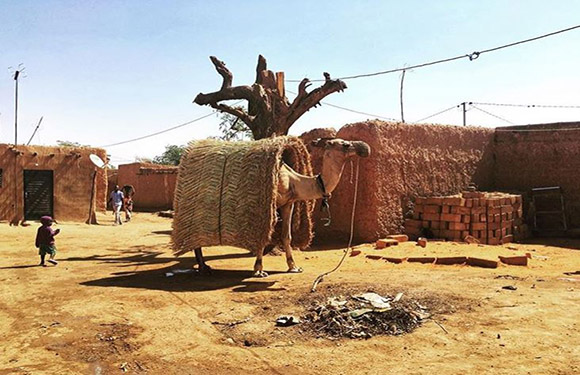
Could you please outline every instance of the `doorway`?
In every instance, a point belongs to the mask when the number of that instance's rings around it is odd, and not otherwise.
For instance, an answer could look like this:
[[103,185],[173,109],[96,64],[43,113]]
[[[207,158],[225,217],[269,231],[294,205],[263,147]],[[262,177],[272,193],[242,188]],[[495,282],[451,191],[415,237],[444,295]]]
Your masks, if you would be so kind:
[[24,170],[24,220],[37,220],[41,217],[47,215],[53,216],[53,170]]

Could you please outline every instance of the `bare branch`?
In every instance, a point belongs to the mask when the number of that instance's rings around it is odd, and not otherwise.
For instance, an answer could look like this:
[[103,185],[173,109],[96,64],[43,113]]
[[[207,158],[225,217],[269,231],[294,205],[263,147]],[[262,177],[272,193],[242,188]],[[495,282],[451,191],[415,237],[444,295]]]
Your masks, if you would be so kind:
[[255,83],[260,84],[262,83],[261,78],[262,78],[261,73],[262,72],[267,70],[267,62],[265,58],[261,55],[259,55],[256,70],[256,78]]
[[347,88],[346,84],[340,80],[331,80],[329,74],[325,73],[325,84],[313,90],[309,93],[306,93],[306,88],[309,84],[309,80],[305,79],[300,83],[298,96],[295,99],[291,105],[288,113],[286,126],[288,128],[301,116],[311,108],[320,105],[320,101],[327,96],[335,92],[340,92]]
[[243,121],[251,130],[253,125],[254,119],[256,117],[248,115],[245,111],[240,109],[223,104],[212,103],[210,106],[220,111],[228,113],[237,117]]
[[217,72],[222,76],[223,80],[221,90],[225,89],[226,88],[231,87],[233,80],[233,75],[226,66],[224,62],[218,59],[214,56],[210,56],[210,59],[215,67]]

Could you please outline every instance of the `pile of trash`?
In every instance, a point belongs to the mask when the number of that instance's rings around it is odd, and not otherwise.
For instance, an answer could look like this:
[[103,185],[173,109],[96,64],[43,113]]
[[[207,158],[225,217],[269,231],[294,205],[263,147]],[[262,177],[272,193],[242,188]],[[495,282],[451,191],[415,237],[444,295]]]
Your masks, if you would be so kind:
[[413,300],[407,298],[403,299],[403,293],[399,293],[393,297],[380,295],[373,292],[368,292],[361,294],[344,297],[330,297],[323,303],[315,303],[309,308],[304,321],[317,335],[323,337],[368,338],[378,335],[398,335],[411,332],[431,316],[426,307]]

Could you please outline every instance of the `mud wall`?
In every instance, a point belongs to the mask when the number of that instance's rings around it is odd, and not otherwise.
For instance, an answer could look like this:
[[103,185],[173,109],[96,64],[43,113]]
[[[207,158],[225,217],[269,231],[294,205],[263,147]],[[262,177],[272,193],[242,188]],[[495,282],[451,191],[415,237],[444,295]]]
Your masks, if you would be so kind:
[[0,168],[2,172],[2,181],[0,189],[0,220],[6,220],[16,224],[24,219],[24,170],[53,170],[53,214],[56,220],[67,221],[84,221],[88,219],[93,180],[93,173],[97,170],[96,183],[96,209],[101,211],[105,210],[107,185],[107,177],[103,169],[96,168],[89,158],[90,153],[97,154],[101,159],[106,160],[106,151],[102,149],[92,148],[52,147],[13,145],[0,144]]
[[[403,215],[410,203],[410,198],[416,196],[445,195],[457,194],[473,181],[482,190],[493,190],[493,142],[494,130],[489,128],[399,124],[376,121],[368,121],[344,126],[337,132],[337,137],[349,140],[361,140],[367,142],[372,149],[370,158],[360,159],[354,233],[356,241],[373,241],[389,233],[400,233],[402,229]],[[347,243],[350,231],[350,222],[356,176],[356,159],[346,164],[341,181],[331,197],[332,226],[324,227],[320,221],[315,221],[315,241]],[[313,163],[320,163],[320,156],[313,154]]]
[[529,192],[534,187],[561,186],[566,204],[566,214],[569,227],[576,228],[580,227],[580,122],[572,122],[496,128],[495,137],[495,153],[496,157],[495,178],[496,189],[504,191],[514,191]]
[[124,185],[133,185],[136,192],[134,198],[134,207],[136,211],[150,211],[171,209],[173,206],[173,200],[178,171],[178,167],[160,165],[145,163],[133,163],[119,166],[118,173],[118,185],[122,187]]

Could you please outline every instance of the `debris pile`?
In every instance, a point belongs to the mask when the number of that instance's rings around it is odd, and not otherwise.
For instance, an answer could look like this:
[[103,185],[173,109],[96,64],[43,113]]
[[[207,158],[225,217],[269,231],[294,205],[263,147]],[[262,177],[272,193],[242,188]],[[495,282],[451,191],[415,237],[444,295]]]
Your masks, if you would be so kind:
[[430,317],[427,308],[408,298],[402,299],[403,294],[399,293],[394,297],[385,297],[373,292],[368,292],[362,294],[345,297],[329,297],[325,302],[313,304],[304,318],[304,322],[318,335],[323,337],[368,338],[378,335],[398,335],[411,332],[425,320]]

